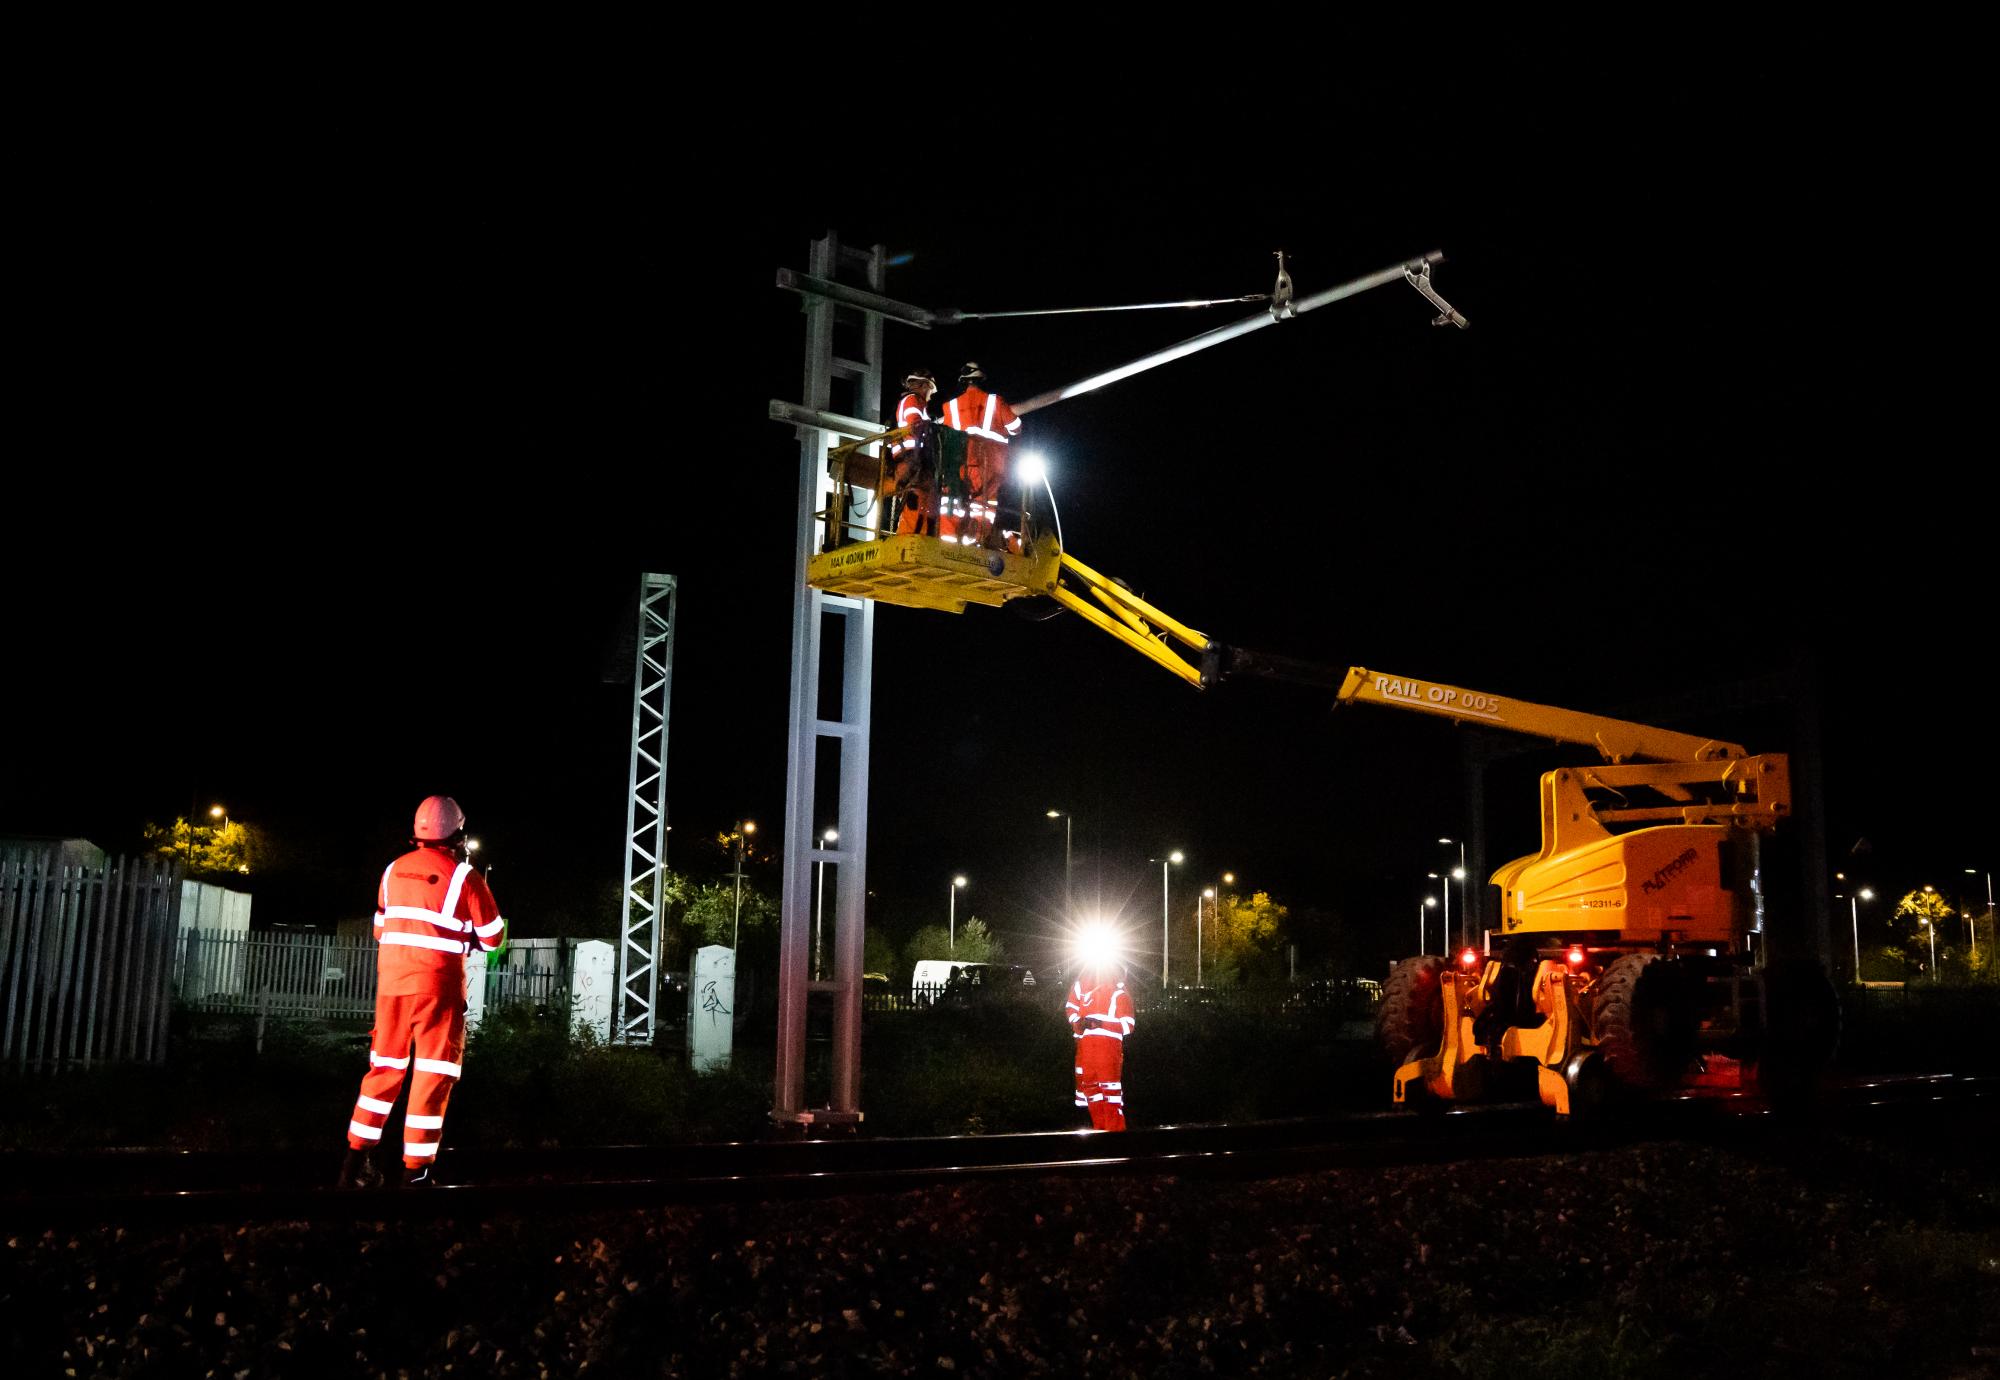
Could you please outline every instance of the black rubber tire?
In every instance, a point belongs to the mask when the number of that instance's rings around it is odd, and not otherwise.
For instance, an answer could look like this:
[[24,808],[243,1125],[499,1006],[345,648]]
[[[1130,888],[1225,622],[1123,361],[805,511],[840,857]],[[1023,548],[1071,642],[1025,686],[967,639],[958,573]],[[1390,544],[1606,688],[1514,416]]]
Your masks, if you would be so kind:
[[1755,1069],[1757,1087],[1774,1105],[1807,1102],[1818,1092],[1837,1051],[1841,1032],[1841,1004],[1825,968],[1814,960],[1782,958],[1767,965],[1759,975],[1763,1028]]
[[1625,954],[1613,962],[1595,988],[1592,1024],[1604,1070],[1616,1084],[1629,1088],[1649,1090],[1676,1086],[1683,1080],[1696,1055],[1699,1016],[1697,980],[1681,964],[1654,954]]
[[1376,1020],[1376,1040],[1384,1056],[1393,1064],[1438,1053],[1442,1040],[1442,1012],[1441,975],[1448,961],[1437,954],[1408,958],[1397,964],[1385,985]]

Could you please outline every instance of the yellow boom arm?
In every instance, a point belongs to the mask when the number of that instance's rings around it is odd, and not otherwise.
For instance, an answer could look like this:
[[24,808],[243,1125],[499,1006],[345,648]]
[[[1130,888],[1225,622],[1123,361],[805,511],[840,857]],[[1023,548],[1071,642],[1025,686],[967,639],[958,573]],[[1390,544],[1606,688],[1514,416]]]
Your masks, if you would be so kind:
[[1637,761],[1682,762],[1735,759],[1749,755],[1743,746],[1702,737],[1412,678],[1392,676],[1360,667],[1351,668],[1336,694],[1341,702],[1384,704],[1438,716],[1462,723],[1477,723],[1511,731],[1594,747],[1612,764]]

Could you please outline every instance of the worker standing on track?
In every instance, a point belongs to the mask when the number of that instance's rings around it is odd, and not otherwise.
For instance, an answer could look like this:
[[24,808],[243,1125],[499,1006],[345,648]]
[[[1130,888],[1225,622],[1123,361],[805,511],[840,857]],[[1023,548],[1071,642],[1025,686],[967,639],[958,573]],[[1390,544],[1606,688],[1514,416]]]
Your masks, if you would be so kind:
[[1122,1075],[1123,1042],[1135,1027],[1134,1003],[1114,965],[1104,964],[1079,972],[1065,1007],[1075,1047],[1075,1105],[1087,1109],[1093,1128],[1108,1131],[1126,1130]]
[[936,496],[936,462],[929,432],[928,402],[937,390],[936,380],[928,369],[913,371],[904,381],[906,392],[896,407],[895,426],[911,428],[911,437],[890,446],[894,482],[902,504],[897,526],[898,534],[922,533]]
[[[1008,447],[1020,433],[1023,424],[1003,398],[985,390],[986,374],[976,362],[966,363],[958,379],[964,391],[945,406],[944,424],[967,434],[966,455],[960,474],[967,488],[967,514],[961,541],[967,544],[979,543],[998,549],[1003,543],[993,528],[1007,467]],[[958,522],[942,529],[941,535],[952,536],[959,532]]]
[[374,924],[378,941],[378,989],[369,1060],[348,1129],[349,1152],[340,1179],[342,1187],[370,1187],[382,1181],[372,1155],[408,1073],[412,1077],[403,1144],[404,1185],[430,1185],[448,1100],[460,1075],[464,1048],[468,954],[491,952],[504,944],[505,923],[485,879],[467,862],[464,813],[451,797],[430,796],[416,810],[411,851],[391,862],[382,875]]

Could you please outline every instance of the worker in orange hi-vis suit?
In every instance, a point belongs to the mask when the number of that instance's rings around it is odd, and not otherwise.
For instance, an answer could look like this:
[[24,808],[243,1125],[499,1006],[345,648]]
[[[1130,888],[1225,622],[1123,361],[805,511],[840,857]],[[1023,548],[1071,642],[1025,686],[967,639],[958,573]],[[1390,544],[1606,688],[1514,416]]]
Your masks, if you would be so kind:
[[893,479],[902,504],[897,524],[898,534],[914,534],[924,531],[926,514],[936,492],[934,462],[924,441],[924,430],[930,425],[926,407],[938,387],[934,376],[926,369],[912,372],[904,381],[907,390],[896,407],[895,426],[912,430],[912,436],[889,446],[889,457],[894,466]]
[[445,1109],[460,1074],[464,1047],[468,954],[494,951],[504,943],[505,923],[484,877],[467,862],[464,813],[452,798],[432,795],[421,803],[414,818],[413,850],[391,862],[382,875],[374,924],[378,943],[378,990],[368,1064],[347,1132],[349,1151],[341,1177],[342,1187],[378,1185],[382,1175],[372,1156],[407,1076],[411,1081],[403,1147],[404,1184],[428,1186],[441,1139]]
[[1087,1109],[1093,1129],[1124,1132],[1126,1124],[1122,1074],[1123,1042],[1136,1026],[1132,998],[1114,967],[1105,966],[1079,973],[1065,1007],[1075,1046],[1076,1105]]
[[[984,389],[985,373],[976,362],[968,362],[960,373],[961,394],[944,407],[944,424],[967,434],[966,457],[960,475],[968,488],[966,521],[961,541],[967,544],[980,543],[996,547],[1002,543],[992,529],[1007,468],[1008,447],[1022,430],[1022,422],[1003,398]],[[957,522],[940,534],[948,536],[958,533]]]

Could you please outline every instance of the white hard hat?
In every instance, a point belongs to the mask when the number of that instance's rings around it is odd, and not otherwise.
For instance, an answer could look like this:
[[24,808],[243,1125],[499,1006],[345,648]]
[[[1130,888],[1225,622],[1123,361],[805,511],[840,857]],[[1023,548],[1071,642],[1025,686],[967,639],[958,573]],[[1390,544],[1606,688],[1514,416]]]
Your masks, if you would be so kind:
[[465,816],[458,804],[450,797],[434,795],[426,798],[417,809],[414,824],[414,837],[419,840],[443,841],[465,829]]

